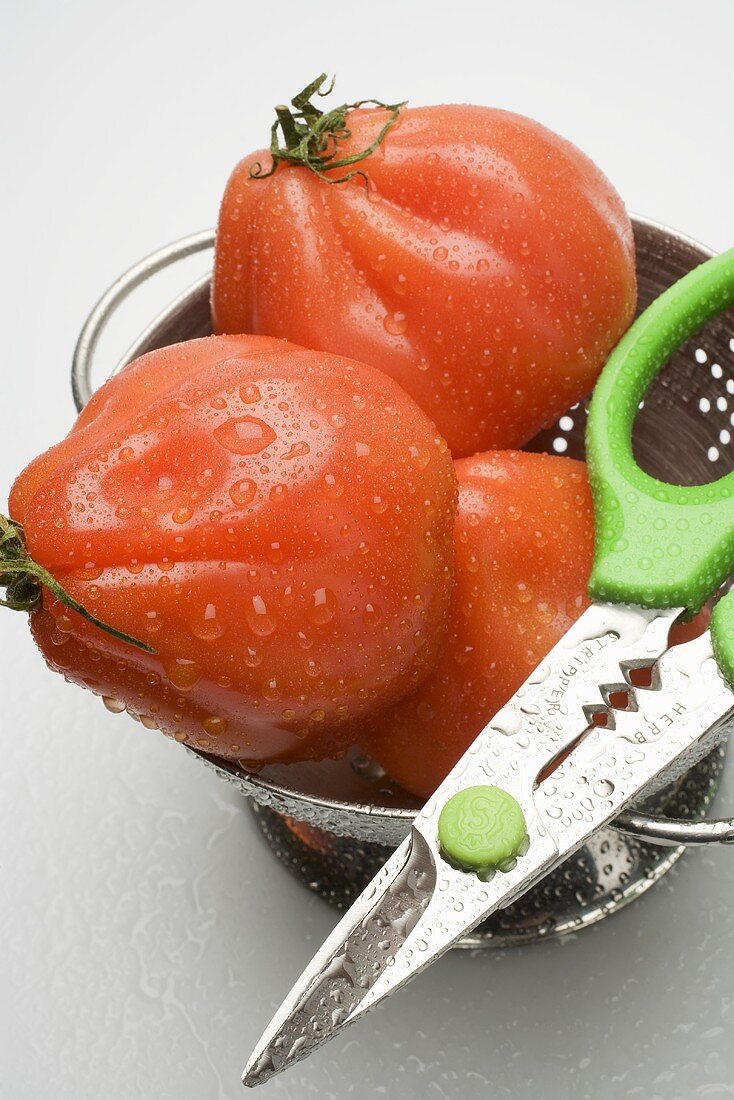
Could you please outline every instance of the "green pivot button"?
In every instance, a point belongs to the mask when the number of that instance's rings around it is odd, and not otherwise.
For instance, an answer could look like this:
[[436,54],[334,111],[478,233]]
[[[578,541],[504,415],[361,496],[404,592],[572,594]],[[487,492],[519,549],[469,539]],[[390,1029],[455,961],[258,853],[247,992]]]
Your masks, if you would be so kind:
[[520,854],[525,844],[527,830],[523,811],[513,796],[498,786],[471,786],[459,791],[446,802],[439,817],[438,828],[439,843],[443,854],[451,862],[466,871],[481,871],[500,867]]

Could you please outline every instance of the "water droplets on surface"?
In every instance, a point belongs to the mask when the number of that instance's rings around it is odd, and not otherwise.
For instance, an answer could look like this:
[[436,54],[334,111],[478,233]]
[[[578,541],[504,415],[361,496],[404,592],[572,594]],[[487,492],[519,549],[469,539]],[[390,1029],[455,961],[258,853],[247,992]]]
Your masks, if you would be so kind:
[[185,658],[176,658],[164,664],[166,674],[171,683],[180,690],[184,691],[193,688],[201,678],[201,670],[195,661]]
[[269,424],[253,415],[228,419],[214,429],[213,435],[222,446],[232,453],[242,455],[251,455],[261,452],[276,439],[276,433]]
[[234,504],[240,507],[244,507],[251,503],[256,495],[257,487],[255,482],[249,478],[244,478],[234,483],[229,490],[229,494]]
[[245,615],[248,626],[253,633],[261,637],[267,637],[275,631],[275,620],[270,614],[262,596],[258,594],[249,599],[245,605]]
[[383,321],[383,326],[388,334],[397,336],[402,335],[407,331],[407,319],[405,314],[400,311],[396,311],[386,315]]
[[307,615],[310,621],[316,625],[322,626],[332,621],[338,609],[338,599],[332,590],[326,587],[322,587],[315,590],[307,610]]

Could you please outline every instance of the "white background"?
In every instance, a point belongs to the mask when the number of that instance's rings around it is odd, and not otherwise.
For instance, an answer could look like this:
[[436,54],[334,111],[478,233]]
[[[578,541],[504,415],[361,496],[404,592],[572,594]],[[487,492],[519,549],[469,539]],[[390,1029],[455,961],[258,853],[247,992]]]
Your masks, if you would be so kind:
[[[0,0],[0,188],[2,193],[0,478],[2,497],[25,462],[69,430],[73,414],[67,374],[75,335],[98,294],[127,266],[162,243],[212,224],[228,172],[241,154],[265,143],[272,108],[322,70],[338,71],[340,101],[369,96],[414,102],[473,101],[529,113],[576,142],[608,173],[631,209],[670,224],[718,249],[734,244],[734,145],[732,141],[734,6],[728,0],[579,2],[321,3],[127,0],[120,2]],[[240,1066],[282,994],[333,923],[333,913],[272,862],[242,802],[182,751],[47,673],[20,616],[0,615],[2,698],[0,793],[0,1095],[15,1100],[219,1100],[240,1096]],[[261,1091],[265,1097],[512,1098],[519,1100],[716,1100],[734,1095],[734,851],[695,852],[642,902],[571,941],[478,958],[453,954],[354,1030]]]

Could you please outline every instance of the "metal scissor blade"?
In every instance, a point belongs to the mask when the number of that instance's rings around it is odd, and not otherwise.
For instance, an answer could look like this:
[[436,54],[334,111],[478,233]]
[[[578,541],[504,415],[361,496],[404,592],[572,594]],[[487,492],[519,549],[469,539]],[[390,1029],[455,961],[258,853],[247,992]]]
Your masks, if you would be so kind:
[[438,871],[431,845],[416,827],[337,926],[288,995],[254,1051],[243,1072],[243,1083],[252,1088],[310,1053],[445,953],[463,934],[500,907],[508,904],[544,874],[546,865],[555,858],[556,850],[551,838],[540,829],[537,833],[533,818],[533,838],[528,852],[508,874],[498,874],[488,883],[445,865]]
[[436,883],[435,868],[416,835],[412,832],[390,858],[337,925],[291,990],[258,1043],[243,1072],[243,1083],[251,1088],[309,1054],[330,1037],[338,1027],[348,1022],[380,971],[410,932],[428,903]]
[[541,817],[554,837],[563,858],[580,847],[594,832],[614,819],[624,809],[674,780],[706,755],[730,733],[734,719],[734,693],[721,676],[713,652],[709,631],[696,639],[668,650],[657,663],[652,687],[635,689],[635,709],[616,713],[614,728],[595,729],[536,790],[536,802]]
[[[668,629],[680,610],[661,611],[593,604],[481,733],[415,819],[409,838],[401,845],[331,934],[279,1009],[246,1066],[242,1082],[253,1087],[303,1057],[443,954],[456,940],[497,909],[510,904],[557,864],[560,853],[545,820],[537,813],[533,792],[539,773],[582,736],[594,711],[608,709],[605,692],[626,686],[625,665],[653,663],[667,647]],[[436,824],[442,806],[460,788],[487,783],[502,787],[521,803],[530,838],[530,849],[516,864],[487,882],[451,867],[439,853]]]

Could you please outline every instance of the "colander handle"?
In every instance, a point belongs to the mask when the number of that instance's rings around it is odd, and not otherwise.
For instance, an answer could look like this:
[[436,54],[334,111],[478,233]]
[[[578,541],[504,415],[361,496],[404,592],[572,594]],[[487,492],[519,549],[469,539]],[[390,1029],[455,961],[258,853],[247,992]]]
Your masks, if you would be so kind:
[[[673,352],[706,322],[734,304],[734,249],[701,264],[658,297],[632,326],[611,355],[597,383],[590,408],[587,430],[587,459],[595,509],[595,559],[589,586],[590,597],[603,602],[630,603],[651,607],[685,607],[692,613],[698,610],[734,570],[734,471],[707,485],[686,487],[662,483],[640,469],[632,453],[632,429],[640,402],[651,383]],[[723,675],[734,686],[734,594],[719,602],[712,619],[712,638]]]
[[[92,368],[99,341],[112,317],[134,290],[145,283],[154,275],[195,254],[213,247],[215,235],[213,228],[192,234],[159,249],[145,257],[130,268],[108,288],[91,311],[78,338],[73,357],[71,379],[73,397],[77,411],[81,410],[92,395]],[[189,288],[184,293],[150,324],[117,364],[114,373],[128,362],[137,357],[139,347],[143,345],[149,332],[156,327],[162,316],[168,316],[180,300],[188,296],[193,288]],[[194,285],[209,281],[208,275]]]

